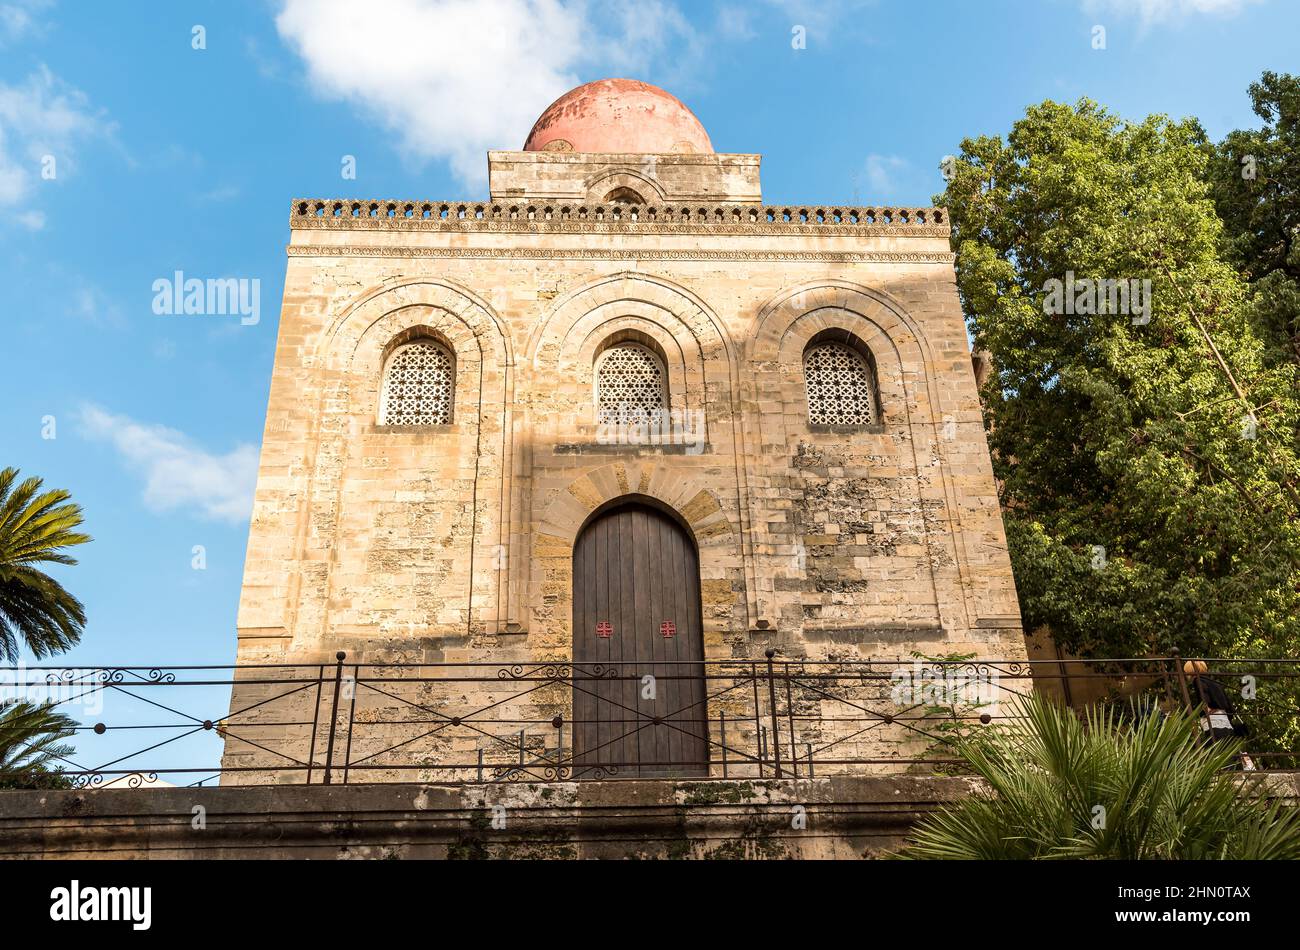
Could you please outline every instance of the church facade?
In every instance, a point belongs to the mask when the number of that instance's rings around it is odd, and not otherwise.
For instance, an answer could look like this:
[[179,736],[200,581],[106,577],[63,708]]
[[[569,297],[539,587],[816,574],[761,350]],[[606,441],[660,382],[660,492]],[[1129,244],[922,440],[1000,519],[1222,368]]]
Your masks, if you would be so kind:
[[[1017,605],[943,209],[764,205],[758,154],[718,154],[694,114],[666,92],[632,80],[607,80],[574,89],[541,116],[521,151],[489,152],[490,198],[480,201],[296,200],[291,207],[287,273],[238,622],[238,663],[330,663],[343,650],[352,664],[704,663],[762,658],[861,659],[960,654],[1011,659],[1025,655]],[[584,693],[556,708],[578,722],[600,720],[609,704]],[[668,703],[707,708],[705,688],[683,681]],[[708,726],[680,756],[709,765]],[[236,686],[235,710],[249,706],[255,692]],[[228,764],[254,753],[226,741]]]

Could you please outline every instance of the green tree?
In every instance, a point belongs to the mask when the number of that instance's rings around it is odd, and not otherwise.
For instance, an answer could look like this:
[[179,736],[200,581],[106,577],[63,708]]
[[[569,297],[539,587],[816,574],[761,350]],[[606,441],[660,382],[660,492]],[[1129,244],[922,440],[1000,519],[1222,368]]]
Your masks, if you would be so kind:
[[1211,153],[1208,172],[1216,208],[1225,225],[1224,253],[1252,284],[1252,307],[1257,329],[1269,345],[1271,359],[1300,365],[1300,77],[1267,72],[1248,88],[1254,111],[1264,123],[1263,129],[1233,131]]
[[67,787],[71,784],[61,774],[60,764],[73,750],[62,741],[74,735],[76,724],[69,716],[54,711],[52,703],[38,704],[9,700],[0,702],[0,788],[52,788]]
[[902,856],[921,859],[1122,859],[1247,860],[1300,858],[1300,811],[1264,799],[1261,777],[1248,778],[1226,771],[1238,749],[1233,742],[1200,743],[1196,721],[1180,712],[1168,717],[1147,716],[1132,724],[1123,723],[1113,708],[1094,709],[1083,719],[1042,695],[1016,698],[1010,722],[956,741],[956,751],[987,788],[922,820]]
[[[1125,122],[1089,100],[1072,106],[1049,102],[1031,107],[1006,136],[966,139],[946,193],[935,199],[949,208],[961,298],[976,345],[990,352],[994,369],[983,394],[1023,618],[1030,630],[1045,625],[1066,648],[1085,656],[1137,656],[1180,648],[1188,654],[1248,656],[1300,654],[1300,478],[1296,434],[1300,421],[1300,399],[1291,370],[1269,358],[1270,345],[1258,332],[1245,281],[1224,255],[1224,231],[1209,192],[1206,169],[1213,151],[1198,123],[1156,116]],[[1103,304],[1058,312],[1051,281],[1078,280],[1150,281],[1149,307],[1138,314]]]
[[14,662],[22,645],[38,658],[62,652],[79,642],[86,619],[82,604],[39,566],[46,564],[77,564],[64,550],[91,541],[89,536],[76,530],[82,525],[81,507],[69,501],[69,493],[60,489],[41,492],[42,480],[33,476],[17,484],[18,472],[13,467],[0,471],[0,662]]

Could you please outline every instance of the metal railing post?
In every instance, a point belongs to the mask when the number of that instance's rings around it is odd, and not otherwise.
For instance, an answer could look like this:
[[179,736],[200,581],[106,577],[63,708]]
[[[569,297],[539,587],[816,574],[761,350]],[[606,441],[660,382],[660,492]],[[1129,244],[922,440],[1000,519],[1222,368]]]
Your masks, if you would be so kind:
[[722,776],[725,780],[728,776],[727,740],[726,723],[726,714],[725,710],[720,710],[720,741],[722,761]]
[[756,663],[751,663],[751,680],[753,699],[754,736],[757,747],[757,757],[758,775],[761,779],[764,775],[765,743],[763,736],[764,731],[760,722],[760,704]]
[[563,767],[564,733],[563,729],[564,723],[563,715],[555,715],[552,720],[552,724],[557,732],[556,759],[556,780],[562,778],[560,771]]
[[352,742],[355,723],[355,709],[358,690],[359,672],[359,664],[354,664],[351,680],[352,694],[350,698],[347,740],[345,747],[345,760],[343,772],[343,784],[349,784]]
[[346,655],[345,651],[340,651],[336,653],[337,663],[335,673],[331,715],[327,742],[326,761],[323,784],[331,784],[332,779],[331,775],[336,731],[338,706],[343,665]]
[[1176,674],[1178,679],[1186,711],[1189,713],[1194,709],[1191,699],[1179,650],[1175,648],[1171,651]]
[[315,749],[319,724],[320,705],[324,678],[324,669],[323,664],[317,667],[317,680],[310,737],[309,751],[307,759],[308,765],[305,784],[311,785],[315,764]]
[[794,779],[799,777],[794,707],[792,695],[791,680],[789,669],[789,662],[784,663],[784,676],[787,707],[787,716],[789,727],[790,751],[790,760]]
[[782,778],[782,772],[780,742],[779,734],[780,728],[777,710],[773,658],[776,652],[770,648],[765,651],[767,662],[771,726],[771,738],[774,760],[774,770],[776,779]]

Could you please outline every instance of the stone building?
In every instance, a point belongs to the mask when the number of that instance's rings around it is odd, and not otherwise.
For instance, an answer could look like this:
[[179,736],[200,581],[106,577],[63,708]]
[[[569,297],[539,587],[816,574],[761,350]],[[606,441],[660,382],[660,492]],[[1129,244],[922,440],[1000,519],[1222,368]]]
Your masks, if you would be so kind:
[[[308,735],[316,749],[284,755],[317,766],[327,714],[299,709],[297,741],[269,710],[277,687],[252,673],[261,664],[319,664],[327,680],[345,651],[349,686],[330,721],[351,762],[402,741],[401,721],[442,723],[434,747],[414,742],[403,750],[429,766],[422,779],[466,779],[476,756],[520,756],[572,754],[572,773],[599,762],[625,774],[717,774],[720,748],[765,747],[759,693],[712,678],[767,662],[891,660],[911,654],[1023,658],[1024,641],[942,208],[765,206],[757,154],[719,154],[688,107],[659,88],[619,78],[569,91],[539,118],[521,151],[489,152],[490,197],[480,201],[296,200],[291,207],[287,275],[238,622],[240,676],[227,726],[226,765],[250,767]],[[633,683],[580,688],[564,678],[646,668],[669,674],[647,713]],[[420,699],[380,699],[359,664],[430,664],[436,676],[390,668]],[[504,701],[500,683],[544,666],[558,683]],[[567,738],[520,724],[574,722]],[[617,729],[631,715],[641,742],[622,745]],[[413,702],[426,716],[398,714]]]

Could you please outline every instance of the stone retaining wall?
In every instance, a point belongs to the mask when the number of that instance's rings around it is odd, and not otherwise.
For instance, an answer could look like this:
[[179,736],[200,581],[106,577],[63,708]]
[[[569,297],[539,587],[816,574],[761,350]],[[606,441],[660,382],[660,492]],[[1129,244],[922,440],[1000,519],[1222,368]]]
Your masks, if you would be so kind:
[[898,846],[918,817],[970,790],[969,779],[913,776],[878,777],[840,776],[810,780],[706,781],[622,781],[542,784],[286,786],[0,792],[0,857],[11,859],[105,858],[528,859],[616,858],[701,859],[845,859],[874,857]]

